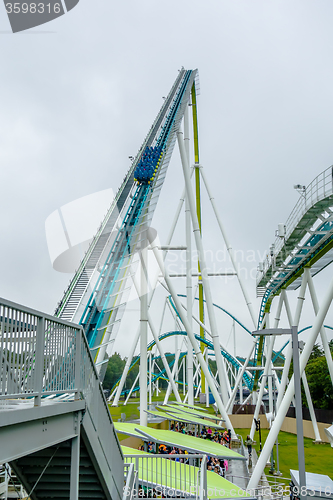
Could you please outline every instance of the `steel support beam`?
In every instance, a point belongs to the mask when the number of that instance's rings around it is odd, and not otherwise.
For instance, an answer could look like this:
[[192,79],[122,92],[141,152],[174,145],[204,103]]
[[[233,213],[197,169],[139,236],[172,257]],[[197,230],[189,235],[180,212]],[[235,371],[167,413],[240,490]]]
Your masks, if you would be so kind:
[[204,251],[195,206],[195,202],[190,181],[190,178],[183,138],[183,133],[179,131],[177,135],[183,171],[185,182],[193,229],[200,267],[200,271],[202,275],[202,281],[206,299],[206,306],[212,333],[212,337],[219,376],[220,388],[224,405],[226,405],[229,397],[227,389],[227,378],[225,366],[221,354],[219,337],[209,282],[207,274],[207,268],[204,255]]
[[79,478],[80,456],[80,422],[81,416],[80,412],[77,416],[78,421],[77,422],[77,432],[78,432],[77,436],[72,439],[71,444],[71,460],[70,481],[70,500],[79,500]]
[[226,412],[220,396],[215,386],[214,381],[196,340],[193,332],[187,320],[187,318],[180,304],[180,302],[171,280],[168,275],[168,273],[164,267],[162,259],[156,247],[152,246],[156,260],[164,277],[168,290],[172,297],[181,319],[187,333],[188,338],[191,343],[198,361],[206,377],[210,388],[222,417],[225,421],[226,426],[231,430],[233,439],[236,437],[232,424]]
[[[294,379],[294,375],[289,384],[286,392],[282,400],[275,420],[266,440],[264,447],[248,484],[248,489],[257,487],[259,481],[269,457],[270,451],[273,447],[295,392]],[[300,374],[302,374],[310,356],[313,347],[324,321],[331,304],[333,297],[333,280],[332,280],[316,316],[314,323],[309,333],[307,342],[300,358]]]

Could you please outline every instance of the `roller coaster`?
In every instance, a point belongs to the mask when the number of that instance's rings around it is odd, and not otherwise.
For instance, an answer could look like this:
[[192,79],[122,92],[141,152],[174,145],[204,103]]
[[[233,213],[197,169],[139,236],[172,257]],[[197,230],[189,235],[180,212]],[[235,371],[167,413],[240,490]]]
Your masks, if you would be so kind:
[[[254,393],[263,387],[264,393],[269,387],[269,378],[264,384],[262,379],[267,361],[267,343],[264,336],[254,338],[252,350],[246,360],[229,353],[220,343],[214,317],[213,309],[220,309],[249,336],[253,330],[267,327],[274,297],[279,297],[278,319],[284,303],[292,323],[286,290],[296,290],[301,284],[305,272],[308,281],[327,266],[333,259],[333,230],[331,205],[333,200],[332,177],[332,167],[328,168],[306,187],[286,223],[279,225],[278,235],[265,261],[258,266],[257,294],[262,300],[257,320],[245,286],[237,272],[236,262],[202,167],[199,162],[199,147],[197,105],[197,93],[199,86],[197,70],[186,70],[182,68],[163,105],[136,156],[98,232],[56,310],[56,315],[63,319],[76,322],[83,326],[102,380],[126,307],[126,301],[140,264],[136,257],[147,243],[147,229],[151,222],[165,178],[172,153],[177,139],[181,155],[183,169],[195,173],[196,222],[193,217],[189,224],[190,230],[196,231],[195,222],[201,232],[201,217],[200,178],[206,188],[235,271],[253,326],[246,326],[228,311],[212,302],[208,281],[204,279],[204,272],[200,273],[200,261],[198,275],[199,297],[189,297],[199,303],[199,318],[189,318],[197,323],[200,333],[195,334],[196,345],[192,346],[185,328],[171,335],[184,335],[188,356],[192,356],[197,344],[202,354],[205,350],[216,357],[218,374],[212,383],[222,397],[223,405],[230,409],[233,405],[236,391],[243,384]],[[126,376],[133,366],[140,363],[140,355],[134,356],[140,336],[139,330],[130,351],[123,375],[112,391],[114,399],[113,404],[117,405],[124,388]],[[179,215],[186,199],[188,213],[190,195],[184,171],[184,177],[186,188],[181,198],[162,258],[166,256]],[[169,292],[168,299],[175,320],[184,327],[180,299],[188,300],[186,296],[177,294],[177,299]],[[286,364],[286,370],[290,362],[290,344],[288,340],[281,350],[271,352],[272,369],[277,359]],[[157,347],[156,356],[165,360],[160,341],[171,336],[169,332],[160,335],[157,340],[155,331],[154,341],[147,343],[146,353]],[[190,166],[188,108],[192,109],[194,165]],[[281,396],[286,388],[286,375],[273,370],[276,385],[281,388]],[[170,376],[173,366],[166,366],[165,361],[162,373],[153,375],[154,381],[161,377]],[[205,375],[201,367],[196,381],[204,393]],[[203,320],[206,307],[211,325],[210,331]],[[184,122],[184,136],[179,140],[181,122]],[[187,248],[191,247],[191,239],[187,234],[186,241]],[[199,365],[198,356],[194,356],[195,367]],[[190,378],[186,383],[187,387],[194,384]]]
[[[192,404],[198,392],[205,394],[207,406],[212,393],[222,419],[235,437],[230,416],[238,393],[241,405],[251,400],[255,406],[254,419],[258,418],[264,394],[268,393],[270,413],[275,413],[275,420],[250,482],[250,488],[257,485],[295,392],[294,378],[287,383],[292,354],[291,342],[285,342],[282,348],[275,348],[276,333],[271,336],[265,335],[272,325],[277,332],[284,307],[290,328],[299,326],[307,289],[313,311],[313,325],[298,331],[299,336],[307,330],[306,346],[300,356],[300,367],[303,385],[307,387],[305,368],[314,344],[320,334],[332,382],[333,378],[333,363],[328,344],[327,330],[333,329],[323,324],[333,298],[333,283],[329,286],[324,299],[319,303],[313,281],[313,276],[326,269],[333,259],[333,167],[329,167],[305,187],[287,222],[279,225],[276,238],[265,261],[258,265],[257,296],[262,298],[257,316],[239,272],[236,259],[221,219],[203,167],[199,160],[199,142],[197,104],[199,86],[198,71],[182,68],[130,167],[108,211],[68,287],[56,308],[53,321],[64,331],[72,324],[76,333],[57,358],[61,357],[63,365],[50,364],[51,383],[43,390],[48,397],[77,398],[81,384],[92,416],[94,411],[92,387],[99,394],[99,384],[103,379],[117,336],[122,325],[130,291],[135,288],[140,304],[140,320],[134,340],[129,346],[125,370],[111,391],[110,402],[116,407],[122,394],[128,398],[133,391],[140,391],[140,424],[147,424],[147,399],[157,387],[159,378],[169,381],[165,404],[172,390],[177,401],[181,401],[178,386],[182,382],[185,400]],[[205,261],[201,214],[202,208],[201,191],[205,187],[219,229],[233,267],[233,273],[219,273],[212,276],[230,275],[239,282],[240,298],[238,308],[242,297],[249,316],[247,326],[223,307],[213,302],[209,275]],[[165,245],[159,243],[150,227],[176,143],[179,149],[182,172],[185,186]],[[220,310],[230,321],[235,334],[236,325],[250,340],[251,346],[246,358],[231,354],[221,341],[216,314]],[[170,312],[175,329],[157,332],[150,310],[157,283],[165,288],[165,306]],[[165,262],[168,251],[186,250],[186,275],[170,275]],[[98,478],[105,463],[94,464],[91,442],[97,442],[91,418],[84,431],[85,447]],[[75,381],[53,388],[53,382],[63,371],[70,354],[70,362],[76,360]],[[181,247],[172,246],[172,238],[183,208],[185,208],[185,245]],[[172,337],[182,340],[169,361],[163,347],[163,342]],[[316,441],[321,441],[310,392],[306,391]],[[127,375],[136,365],[140,366],[138,378],[130,390],[124,388]],[[186,295],[178,293],[172,277],[186,278]],[[154,258],[159,268],[159,276],[150,276],[148,260]],[[288,295],[297,289],[296,311],[292,314]],[[191,258],[193,242],[198,256],[197,270],[193,272]],[[79,368],[81,353],[90,372],[82,375]],[[110,462],[110,451],[97,449],[96,456],[105,455]],[[216,361],[214,374],[208,360],[210,355]],[[44,333],[45,317],[40,326],[31,328]],[[78,404],[75,419],[80,418],[83,407]],[[250,391],[249,396],[243,401],[243,388]],[[16,462],[17,474],[26,466]],[[182,380],[177,376],[182,365],[184,370]],[[250,432],[252,439],[255,431],[255,419]],[[57,342],[53,339],[48,349],[55,348]],[[274,406],[275,386],[279,395]],[[193,279],[197,284],[198,293],[193,290]],[[159,359],[163,366],[154,371]],[[40,387],[34,397],[41,399]],[[153,339],[148,341],[148,325]],[[101,488],[112,488],[101,481]],[[40,315],[34,313],[37,319],[40,325]],[[35,362],[34,354],[28,362]],[[77,443],[71,445],[77,450]]]

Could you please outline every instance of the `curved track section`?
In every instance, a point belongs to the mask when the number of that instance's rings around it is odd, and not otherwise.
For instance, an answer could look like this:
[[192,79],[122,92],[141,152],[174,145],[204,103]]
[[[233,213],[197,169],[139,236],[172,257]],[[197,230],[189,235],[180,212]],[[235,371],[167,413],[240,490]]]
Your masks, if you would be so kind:
[[[221,349],[221,353],[225,359],[231,363],[237,370],[243,367],[242,366],[241,363],[235,358],[222,348]],[[159,336],[159,340],[161,341],[176,335],[181,336],[187,336],[186,331],[170,331]],[[210,351],[214,352],[214,347],[212,342],[207,339],[203,338],[199,334],[195,335],[197,340],[205,345]],[[252,383],[251,376],[245,372],[243,377],[246,384],[249,389],[252,387]],[[139,362],[141,356],[137,355],[133,360],[130,366],[129,371],[131,371],[135,365]],[[147,350],[151,350],[155,346],[156,342],[154,340],[147,345]],[[119,385],[120,378],[116,383],[111,390],[111,392]],[[162,371],[154,380],[165,374],[165,368]],[[124,394],[124,391],[121,393]]]
[[[277,238],[271,248],[271,254],[261,265],[262,270],[257,273],[257,296],[264,295],[263,304],[267,301],[269,296],[278,294],[282,288],[297,289],[301,283],[301,276],[305,266],[310,267],[312,276],[317,274],[333,261],[333,167],[331,166],[315,178],[305,189],[303,194],[292,211],[285,225],[284,234]],[[262,315],[263,305],[259,314]]]

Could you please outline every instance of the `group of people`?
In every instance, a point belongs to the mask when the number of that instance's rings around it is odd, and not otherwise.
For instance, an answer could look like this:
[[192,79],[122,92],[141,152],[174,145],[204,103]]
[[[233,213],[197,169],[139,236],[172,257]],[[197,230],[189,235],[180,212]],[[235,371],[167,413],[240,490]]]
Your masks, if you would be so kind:
[[216,473],[225,478],[225,474],[228,470],[228,461],[224,459],[219,459],[212,457],[207,457],[207,469]]
[[[178,457],[178,455],[188,455],[187,450],[183,450],[179,448],[170,446],[163,444],[158,445],[152,441],[148,441],[146,448],[140,444],[139,449],[143,451],[148,451],[148,453],[170,455],[177,455],[173,460],[183,463],[189,463],[188,458],[184,457]],[[213,431],[210,426],[206,427],[204,425],[200,433],[197,437],[210,440],[230,448],[231,444],[231,430],[226,430],[223,432]],[[219,459],[212,457],[207,457],[207,469],[216,473],[223,477],[224,477],[228,469],[228,460]],[[170,430],[193,436],[196,434],[192,431],[186,429],[186,425],[180,422],[171,425]],[[172,457],[168,458],[172,460]]]
[[230,448],[231,446],[231,431],[230,429],[226,430],[222,433],[222,432],[215,431],[214,434],[210,427],[207,429],[204,427],[201,432],[200,438],[209,439],[222,445]]
[[[224,432],[220,432],[216,431],[214,433],[211,427],[203,426],[201,432],[197,437],[204,439],[208,439],[230,448],[231,446],[231,430],[227,428]],[[185,424],[176,422],[175,424],[171,424],[170,430],[193,436],[195,436],[194,432],[190,430],[186,430]]]

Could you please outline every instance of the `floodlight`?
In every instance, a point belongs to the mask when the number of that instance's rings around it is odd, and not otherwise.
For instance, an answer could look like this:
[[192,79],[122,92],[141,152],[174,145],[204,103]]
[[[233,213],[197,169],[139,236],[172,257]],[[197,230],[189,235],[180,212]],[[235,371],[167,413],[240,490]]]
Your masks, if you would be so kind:
[[333,426],[332,424],[329,428],[325,428],[324,430],[328,438],[332,448],[333,448]]
[[267,413],[266,414],[266,418],[269,423],[272,423],[274,421],[275,417],[273,413],[271,412]]
[[279,223],[278,226],[278,228],[276,232],[276,236],[278,236],[280,238],[284,238],[286,234],[286,228],[285,224],[281,223]]

